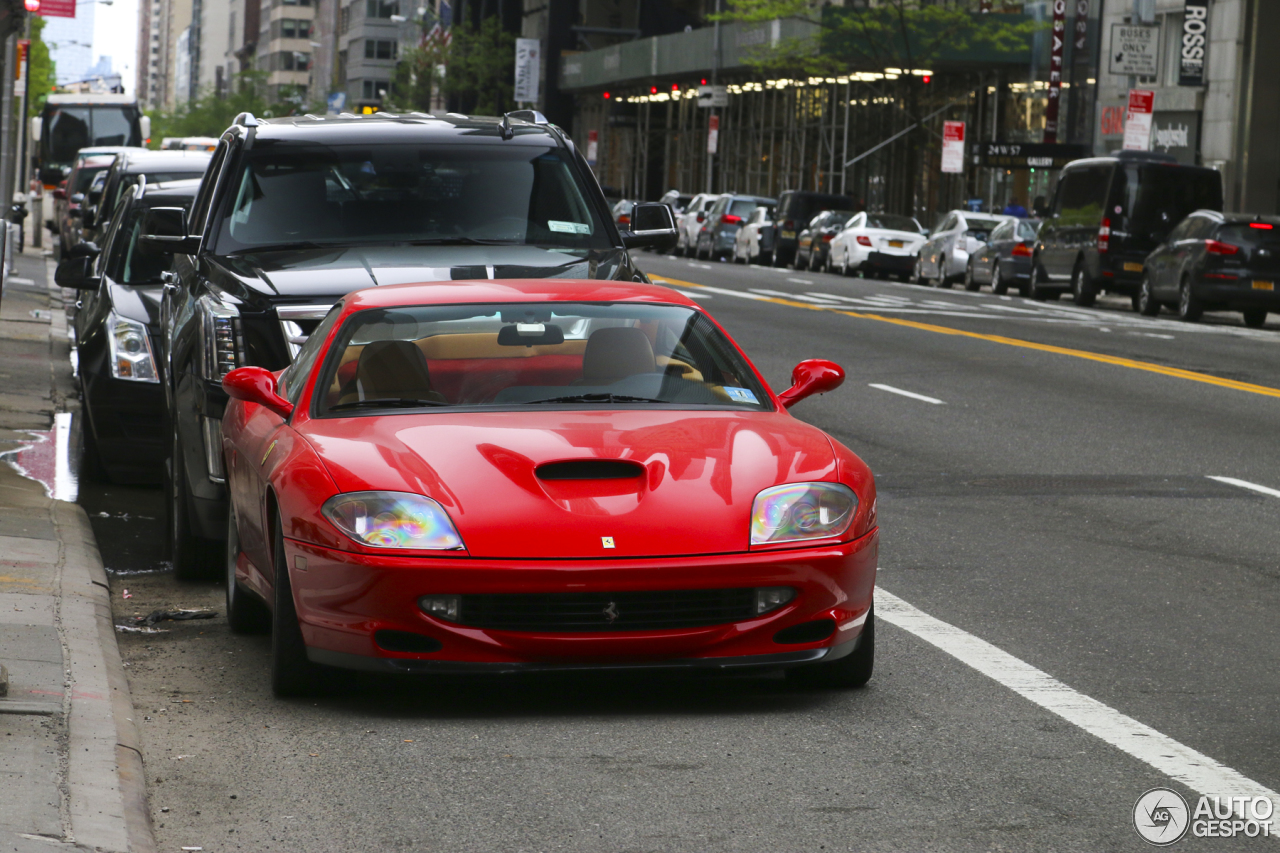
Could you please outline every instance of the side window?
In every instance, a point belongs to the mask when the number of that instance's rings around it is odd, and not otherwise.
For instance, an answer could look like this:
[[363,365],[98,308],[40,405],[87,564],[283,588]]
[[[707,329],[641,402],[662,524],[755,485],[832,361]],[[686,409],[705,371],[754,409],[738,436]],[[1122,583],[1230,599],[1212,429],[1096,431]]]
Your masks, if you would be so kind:
[[1006,221],[997,226],[990,234],[990,242],[995,242],[1001,240],[1008,239],[1013,223]]
[[1207,217],[1202,216],[1200,217],[1193,217],[1190,221],[1195,223],[1192,229],[1186,234],[1186,239],[1206,239],[1214,237],[1217,234],[1220,224],[1217,220]]
[[219,144],[207,170],[195,200],[190,219],[189,231],[193,234],[203,234],[207,220],[212,197],[220,171],[227,157],[230,146],[224,137]]
[[723,213],[728,206],[729,200],[726,196],[718,200],[717,200],[711,212],[712,216],[717,216]]
[[1057,202],[1057,210],[1062,225],[1067,226],[1096,225],[1100,221],[1105,200],[1110,169],[1106,167],[1093,167],[1077,171],[1069,175],[1060,187]]
[[133,206],[127,201],[118,206],[111,220],[106,226],[100,252],[95,265],[97,275],[106,274],[115,279],[119,279],[119,259],[115,256],[119,254],[119,246],[125,243],[121,233],[121,223],[126,214]]
[[955,230],[959,224],[959,217],[955,214],[949,214],[946,218],[938,230],[941,231],[948,231]]
[[1173,243],[1193,237],[1200,228],[1203,222],[1202,218],[1194,217],[1188,217],[1176,226],[1170,233],[1168,238],[1168,242]]

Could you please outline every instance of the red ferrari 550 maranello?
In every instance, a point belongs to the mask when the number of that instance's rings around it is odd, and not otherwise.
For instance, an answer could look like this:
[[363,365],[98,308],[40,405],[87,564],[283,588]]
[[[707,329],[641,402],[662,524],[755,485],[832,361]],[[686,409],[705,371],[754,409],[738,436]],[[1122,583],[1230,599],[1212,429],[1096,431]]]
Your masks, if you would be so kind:
[[327,666],[396,673],[500,672],[581,668],[787,669],[788,675],[818,686],[861,686],[871,676],[874,652],[872,601],[878,542],[874,478],[860,458],[823,432],[790,416],[787,406],[842,383],[840,367],[817,359],[796,366],[792,387],[776,395],[726,333],[696,304],[675,291],[651,285],[600,281],[465,281],[385,287],[352,293],[336,305],[305,343],[293,365],[277,375],[255,366],[235,369],[222,382],[232,399],[222,423],[230,495],[226,607],[233,630],[272,629],[272,684],[278,696],[306,692]]

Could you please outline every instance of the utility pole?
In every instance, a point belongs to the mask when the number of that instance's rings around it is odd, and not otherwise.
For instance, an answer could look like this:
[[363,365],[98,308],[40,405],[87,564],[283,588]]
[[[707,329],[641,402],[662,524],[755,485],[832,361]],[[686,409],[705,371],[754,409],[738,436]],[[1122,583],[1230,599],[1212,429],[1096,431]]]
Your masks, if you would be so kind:
[[[717,17],[713,29],[713,60],[710,80],[713,94],[713,99],[718,76],[718,67],[720,63],[720,44],[721,24]],[[709,194],[713,191],[714,156],[708,144],[706,167],[706,177],[705,192]],[[708,121],[708,134],[710,135],[712,126],[718,124],[718,108],[713,105],[710,109]],[[718,17],[721,10],[721,0],[716,0],[715,10]]]

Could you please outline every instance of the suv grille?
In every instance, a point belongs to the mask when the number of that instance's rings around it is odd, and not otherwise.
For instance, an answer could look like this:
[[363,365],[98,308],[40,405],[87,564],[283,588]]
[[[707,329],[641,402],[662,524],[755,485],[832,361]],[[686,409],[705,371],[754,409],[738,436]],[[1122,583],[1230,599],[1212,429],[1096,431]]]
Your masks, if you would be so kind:
[[458,623],[479,628],[533,632],[584,632],[635,631],[692,628],[742,621],[755,616],[755,589],[743,588],[599,593],[479,594],[461,595]]

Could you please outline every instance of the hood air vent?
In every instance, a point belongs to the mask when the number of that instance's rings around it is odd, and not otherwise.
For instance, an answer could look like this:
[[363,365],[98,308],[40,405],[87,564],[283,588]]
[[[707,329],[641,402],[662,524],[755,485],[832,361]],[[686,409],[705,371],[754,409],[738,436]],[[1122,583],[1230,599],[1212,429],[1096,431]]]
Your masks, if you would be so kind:
[[614,480],[641,477],[645,472],[645,468],[638,463],[624,460],[583,459],[547,463],[537,467],[534,472],[538,478],[545,481],[572,480]]

